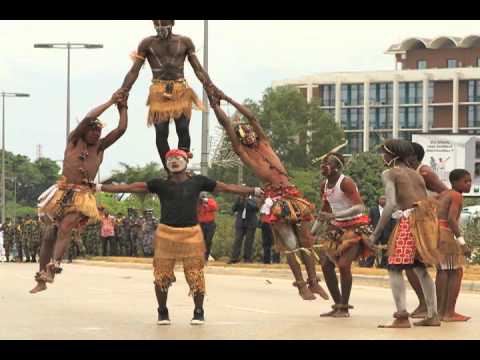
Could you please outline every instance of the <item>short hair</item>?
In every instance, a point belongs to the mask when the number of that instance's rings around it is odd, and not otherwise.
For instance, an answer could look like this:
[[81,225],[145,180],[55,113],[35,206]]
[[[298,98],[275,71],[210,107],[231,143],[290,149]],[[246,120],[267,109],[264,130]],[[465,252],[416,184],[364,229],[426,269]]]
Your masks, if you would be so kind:
[[406,160],[410,157],[415,155],[415,153],[412,145],[410,141],[399,139],[389,139],[385,141],[382,147],[382,150],[394,156],[396,156],[402,160]]
[[456,169],[452,171],[451,171],[449,175],[449,180],[452,185],[455,182],[470,174],[467,170],[463,169]]
[[345,157],[341,154],[337,152],[331,152],[327,154],[327,158],[333,157],[332,158],[336,161],[339,166],[339,167],[344,168],[346,163]]
[[[155,26],[159,26],[161,21],[163,20],[161,20],[152,20]],[[169,22],[173,27],[175,24],[175,20],[164,20],[165,21]]]
[[424,150],[423,146],[418,143],[414,142],[411,143],[412,146],[416,156],[419,162],[423,161],[425,154],[425,150]]

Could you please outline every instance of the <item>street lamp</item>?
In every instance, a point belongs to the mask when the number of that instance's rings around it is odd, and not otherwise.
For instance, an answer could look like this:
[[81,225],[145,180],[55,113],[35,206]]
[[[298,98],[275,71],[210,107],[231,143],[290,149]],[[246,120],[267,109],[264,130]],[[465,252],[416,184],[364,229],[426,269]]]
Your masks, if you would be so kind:
[[70,49],[97,49],[104,48],[102,44],[75,43],[66,42],[68,43],[42,43],[34,44],[34,48],[51,49],[67,49],[67,107],[66,130],[66,140],[68,143],[68,136],[70,132]]
[[2,223],[6,222],[5,221],[6,202],[5,201],[5,97],[28,97],[31,95],[24,93],[13,93],[1,92],[2,100]]

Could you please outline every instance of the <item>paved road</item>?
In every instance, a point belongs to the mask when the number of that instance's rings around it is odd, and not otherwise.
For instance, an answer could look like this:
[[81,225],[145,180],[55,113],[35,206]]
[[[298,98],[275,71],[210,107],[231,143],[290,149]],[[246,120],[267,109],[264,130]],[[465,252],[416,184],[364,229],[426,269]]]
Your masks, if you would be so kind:
[[[169,303],[172,325],[165,327],[156,326],[156,303],[153,290],[152,271],[143,269],[107,267],[66,264],[62,273],[48,291],[35,295],[28,294],[28,290],[34,285],[33,277],[36,267],[31,264],[1,263],[0,268],[0,339],[250,339],[480,339],[480,294],[462,293],[458,305],[458,310],[474,317],[469,322],[443,324],[441,328],[377,329],[378,324],[390,321],[394,309],[390,289],[356,285],[353,289],[351,303],[355,306],[350,319],[319,318],[319,313],[329,310],[330,303],[320,299],[309,302],[301,301],[288,279],[212,274],[207,274],[206,324],[197,328],[188,324],[193,312],[192,299],[187,297],[188,289],[182,273],[177,273],[177,283],[171,288]],[[408,292],[408,303],[415,305],[413,292]]]

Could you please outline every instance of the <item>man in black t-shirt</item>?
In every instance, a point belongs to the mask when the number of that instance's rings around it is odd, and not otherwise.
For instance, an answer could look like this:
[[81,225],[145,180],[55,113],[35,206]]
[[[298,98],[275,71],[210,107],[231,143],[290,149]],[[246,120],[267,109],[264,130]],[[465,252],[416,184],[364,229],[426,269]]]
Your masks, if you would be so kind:
[[170,325],[168,310],[166,305],[168,293],[168,289],[175,280],[174,267],[176,260],[182,260],[186,279],[193,297],[195,306],[192,325],[203,324],[204,320],[203,302],[205,291],[205,281],[203,272],[205,248],[202,231],[197,218],[197,202],[201,192],[227,192],[242,195],[252,194],[259,196],[263,194],[261,188],[253,188],[214,181],[204,176],[196,175],[191,176],[187,175],[186,170],[188,159],[186,152],[179,150],[171,150],[166,155],[167,167],[171,175],[168,180],[156,179],[146,182],[122,185],[97,185],[97,191],[101,191],[113,193],[154,193],[159,197],[161,204],[161,219],[155,234],[154,255],[154,264],[155,290],[158,303],[158,325]]

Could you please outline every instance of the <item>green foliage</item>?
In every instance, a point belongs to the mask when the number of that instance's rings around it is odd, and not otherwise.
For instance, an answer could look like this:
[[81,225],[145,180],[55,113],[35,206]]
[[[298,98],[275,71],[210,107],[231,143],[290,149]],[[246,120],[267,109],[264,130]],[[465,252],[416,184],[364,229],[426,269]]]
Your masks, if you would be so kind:
[[466,243],[473,249],[472,254],[471,262],[474,264],[480,264],[480,223],[477,219],[477,221],[472,221],[467,223],[463,225],[463,232]]
[[[18,205],[17,213],[30,213],[32,208],[35,208],[38,196],[49,187],[56,182],[60,171],[60,168],[55,161],[45,158],[40,159],[32,163],[28,157],[21,155],[16,155],[7,151],[5,153],[5,171],[6,179],[5,183],[6,191],[6,202],[15,202],[15,184],[16,186],[16,201]],[[13,216],[14,205],[7,208],[6,216]]]
[[362,153],[353,155],[347,164],[346,168],[344,173],[352,178],[356,183],[358,187],[366,206],[368,207],[372,207],[376,205],[379,196],[383,195],[384,191],[381,176],[382,172],[385,170],[383,162],[381,158],[378,154],[369,152]]

